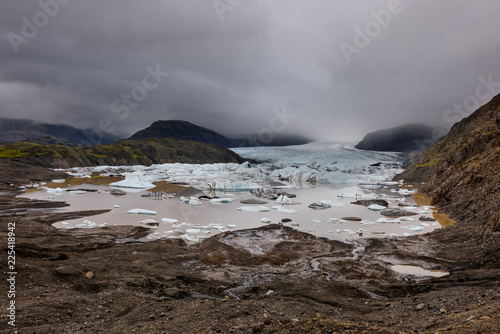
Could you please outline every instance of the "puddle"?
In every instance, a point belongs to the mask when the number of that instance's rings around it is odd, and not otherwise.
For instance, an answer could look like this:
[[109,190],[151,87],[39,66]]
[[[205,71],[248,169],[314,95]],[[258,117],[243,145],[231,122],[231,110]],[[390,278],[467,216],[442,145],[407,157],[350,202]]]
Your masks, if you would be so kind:
[[407,265],[394,265],[390,267],[394,271],[403,274],[418,276],[419,276],[442,277],[448,275],[449,275],[449,273],[444,271],[436,270],[432,270],[432,271],[421,268],[422,267]]
[[[440,213],[436,211],[431,212],[434,219],[439,222],[442,227],[448,227],[453,225],[457,222],[454,220],[447,214]],[[413,196],[413,200],[418,204],[424,206],[430,206],[431,204],[431,198],[424,195],[420,193],[417,194]]]

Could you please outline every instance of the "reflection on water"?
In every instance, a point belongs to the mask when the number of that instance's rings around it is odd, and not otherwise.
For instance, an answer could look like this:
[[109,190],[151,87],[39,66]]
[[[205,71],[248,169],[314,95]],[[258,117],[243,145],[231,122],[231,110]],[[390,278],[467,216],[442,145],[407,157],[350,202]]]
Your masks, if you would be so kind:
[[[116,177],[102,177],[94,175],[90,178],[71,178],[62,183],[49,183],[45,186],[49,188],[66,188],[65,190],[85,189],[94,191],[83,194],[78,192],[62,191],[48,193],[44,190],[37,190],[23,195],[33,199],[51,199],[66,201],[71,206],[65,209],[69,211],[110,209],[110,212],[95,216],[55,223],[57,228],[79,228],[100,227],[110,225],[140,225],[154,228],[154,232],[148,236],[152,239],[179,236],[192,241],[210,236],[228,230],[254,228],[264,225],[263,221],[275,223],[280,223],[285,217],[291,220],[284,224],[305,232],[334,239],[343,239],[379,236],[405,236],[429,232],[441,226],[436,222],[419,222],[419,216],[431,217],[437,213],[422,207],[412,208],[418,215],[404,218],[400,220],[388,219],[384,222],[375,222],[384,217],[377,211],[372,211],[364,206],[351,204],[354,198],[338,198],[335,186],[285,190],[297,195],[293,200],[301,204],[285,205],[285,209],[294,209],[297,213],[281,213],[274,207],[280,205],[269,199],[264,205],[269,211],[259,212],[244,212],[237,209],[248,204],[240,204],[241,199],[256,198],[246,191],[234,192],[213,192],[208,195],[232,199],[230,203],[216,203],[206,200],[201,200],[201,205],[194,206],[181,202],[178,197],[172,198],[141,197],[151,191],[128,192],[125,196],[111,195],[106,185],[121,179]],[[396,185],[365,186],[361,185],[342,189],[346,192],[354,192],[365,194],[374,192],[386,198],[392,208],[397,206],[402,196],[393,190],[400,188]],[[157,182],[154,191],[174,192],[180,194],[190,187],[183,185]],[[323,210],[312,210],[309,204],[324,200],[341,203],[336,206]],[[156,216],[147,215],[127,214],[127,211],[135,208],[156,211]],[[346,221],[342,217],[359,217],[362,221]],[[406,196],[405,201],[410,204],[415,202],[411,196]]]
[[[457,222],[454,220],[447,214],[440,213],[434,210],[432,214],[434,219],[435,219],[440,223],[442,227],[447,227],[451,226]],[[425,206],[430,206],[432,201],[433,200],[429,197],[420,193],[419,193],[415,195],[414,194],[413,199],[417,204]]]

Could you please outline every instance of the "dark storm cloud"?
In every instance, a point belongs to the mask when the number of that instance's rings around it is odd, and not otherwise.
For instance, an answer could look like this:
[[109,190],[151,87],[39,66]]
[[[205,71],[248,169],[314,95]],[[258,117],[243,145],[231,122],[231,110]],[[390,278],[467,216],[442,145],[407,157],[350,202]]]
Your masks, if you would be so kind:
[[[448,128],[459,113],[452,110],[454,105],[472,101],[481,79],[500,82],[500,68],[498,64],[500,22],[497,18],[500,3],[494,0],[388,1],[270,1],[232,0],[200,1],[64,0],[16,1],[3,1],[0,16],[0,104],[1,116],[65,123],[80,127],[108,128],[119,134],[129,134],[159,119],[184,119],[232,136],[256,132],[269,126],[275,110],[286,110],[295,116],[286,131],[322,138],[354,140],[361,138],[366,131],[417,121]],[[483,88],[479,102],[486,103],[484,98],[494,94]],[[152,69],[167,74],[155,81]],[[26,26],[26,21],[36,26],[36,34]],[[493,90],[500,91],[498,84],[493,84]]]

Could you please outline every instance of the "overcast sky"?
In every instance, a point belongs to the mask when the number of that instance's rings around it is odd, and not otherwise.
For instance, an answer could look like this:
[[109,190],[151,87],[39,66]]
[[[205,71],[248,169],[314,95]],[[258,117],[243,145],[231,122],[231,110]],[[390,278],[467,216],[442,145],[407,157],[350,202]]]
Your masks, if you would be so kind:
[[[183,119],[231,136],[240,136],[269,128],[323,139],[344,140],[360,140],[366,132],[411,122],[419,122],[447,128],[461,115],[458,111],[446,111],[456,104],[483,104],[500,90],[500,0],[399,0],[302,0],[150,0],[146,1],[128,0],[2,0],[0,14],[0,113],[1,117],[26,118],[81,127],[111,129],[118,135],[129,135],[159,119]],[[283,115],[285,121],[274,119],[277,111]]]

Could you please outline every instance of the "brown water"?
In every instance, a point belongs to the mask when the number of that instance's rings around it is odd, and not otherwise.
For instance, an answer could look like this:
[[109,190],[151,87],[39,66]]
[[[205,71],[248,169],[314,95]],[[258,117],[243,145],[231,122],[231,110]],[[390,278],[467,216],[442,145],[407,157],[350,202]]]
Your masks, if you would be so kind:
[[[161,199],[140,197],[149,191],[131,192],[124,196],[110,195],[108,186],[102,185],[103,180],[93,179],[89,183],[68,181],[63,184],[49,184],[45,186],[52,188],[67,186],[69,190],[84,188],[98,191],[77,195],[65,191],[60,195],[49,194],[43,190],[30,191],[23,196],[34,199],[46,199],[54,195],[55,200],[68,202],[67,211],[110,209],[110,212],[95,216],[55,223],[57,228],[79,228],[100,227],[110,225],[137,225],[148,226],[143,222],[148,219],[154,219],[158,224],[148,238],[152,239],[168,237],[181,236],[189,240],[208,237],[222,231],[251,228],[262,226],[262,217],[269,218],[272,223],[278,223],[284,218],[292,219],[287,225],[308,233],[333,239],[346,239],[379,236],[400,236],[426,233],[442,226],[437,222],[420,222],[417,217],[424,216],[432,217],[435,213],[431,210],[424,214],[413,216],[414,221],[402,221],[398,223],[373,223],[380,218],[385,218],[378,212],[372,211],[363,206],[351,204],[354,198],[337,198],[337,190],[321,187],[289,190],[297,196],[291,200],[302,203],[297,205],[285,205],[285,208],[299,211],[295,214],[283,214],[271,208],[279,204],[269,200],[264,206],[269,207],[270,212],[246,212],[238,211],[238,207],[249,206],[238,201],[243,198],[255,198],[248,192],[216,192],[217,197],[227,197],[232,199],[232,203],[224,204],[214,204],[208,201],[202,201],[202,205],[194,206],[181,202],[179,198]],[[327,200],[344,203],[345,207],[334,207],[323,210],[314,210],[308,207],[312,202]],[[385,186],[375,190],[378,194],[385,194],[392,207],[399,203],[393,198],[402,198],[398,193],[391,193],[390,190],[399,188]],[[157,215],[145,215],[127,214],[127,210],[138,208],[156,211]],[[361,222],[343,221],[341,217],[361,217]],[[343,191],[371,193],[356,186]],[[178,224],[160,222],[162,218],[178,219]],[[411,231],[401,227],[414,226],[422,227],[423,231]],[[406,198],[407,203],[415,203],[411,196]],[[412,211],[424,210],[422,206]],[[214,223],[220,227],[208,226]]]
[[441,277],[449,275],[449,273],[444,271],[438,270],[427,270],[420,267],[408,265],[395,265],[390,268],[394,271],[404,274],[416,276],[424,276],[437,277]]

